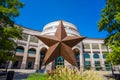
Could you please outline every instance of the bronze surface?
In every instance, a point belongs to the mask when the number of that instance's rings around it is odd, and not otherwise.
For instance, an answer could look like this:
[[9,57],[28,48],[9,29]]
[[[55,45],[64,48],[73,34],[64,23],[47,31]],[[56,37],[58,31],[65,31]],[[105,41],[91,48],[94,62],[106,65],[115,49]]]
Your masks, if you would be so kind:
[[85,39],[85,37],[77,36],[67,36],[64,26],[62,22],[61,20],[60,23],[55,33],[55,36],[40,35],[38,36],[37,34],[36,37],[38,38],[45,44],[50,48],[48,50],[43,61],[43,65],[47,65],[48,64],[54,60],[59,56],[61,56],[71,64],[74,66],[78,66],[77,65],[74,53],[73,54],[72,47],[74,46],[78,43],[84,39]]

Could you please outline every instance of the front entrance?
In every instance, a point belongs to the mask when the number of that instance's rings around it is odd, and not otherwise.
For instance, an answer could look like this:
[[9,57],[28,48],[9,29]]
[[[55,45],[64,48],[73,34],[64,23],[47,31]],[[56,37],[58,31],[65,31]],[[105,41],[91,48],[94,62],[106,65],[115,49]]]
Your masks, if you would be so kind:
[[61,56],[59,56],[59,57],[55,59],[55,69],[57,67],[64,66],[64,58]]

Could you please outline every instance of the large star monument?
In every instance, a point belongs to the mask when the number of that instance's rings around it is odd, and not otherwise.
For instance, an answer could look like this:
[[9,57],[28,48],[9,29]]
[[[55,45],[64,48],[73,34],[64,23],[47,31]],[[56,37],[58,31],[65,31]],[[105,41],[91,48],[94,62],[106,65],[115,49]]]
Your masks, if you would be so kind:
[[40,39],[43,43],[47,45],[49,48],[47,52],[43,61],[43,65],[47,65],[48,64],[54,60],[59,56],[61,56],[71,64],[74,66],[77,66],[76,59],[74,54],[72,50],[73,45],[74,46],[85,38],[86,37],[76,36],[67,36],[66,32],[64,28],[64,26],[61,20],[60,23],[56,31],[54,36],[40,35],[36,35],[36,37]]

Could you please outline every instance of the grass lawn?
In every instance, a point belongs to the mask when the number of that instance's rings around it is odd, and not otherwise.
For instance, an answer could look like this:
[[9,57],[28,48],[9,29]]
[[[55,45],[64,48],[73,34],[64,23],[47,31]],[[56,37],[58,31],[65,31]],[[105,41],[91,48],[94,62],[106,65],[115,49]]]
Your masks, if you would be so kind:
[[46,74],[34,73],[30,75],[26,80],[48,80]]

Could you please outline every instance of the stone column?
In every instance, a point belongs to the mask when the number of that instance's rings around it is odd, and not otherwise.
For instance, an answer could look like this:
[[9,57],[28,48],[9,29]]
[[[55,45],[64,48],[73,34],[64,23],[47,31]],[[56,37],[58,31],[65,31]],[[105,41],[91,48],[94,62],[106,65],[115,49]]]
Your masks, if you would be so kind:
[[21,69],[25,69],[26,68],[26,64],[28,55],[29,43],[30,39],[30,35],[28,35],[28,38],[26,46],[24,52],[23,61],[22,59]]
[[105,70],[105,65],[102,52],[101,45],[102,44],[99,44],[100,56],[100,63],[103,70]]
[[80,46],[80,70],[84,70],[84,63],[83,50],[83,46],[81,41]]
[[90,43],[90,52],[91,50],[90,55],[91,66],[94,70],[95,68],[95,67],[93,55],[94,55],[92,49],[92,43]]
[[40,45],[40,41],[39,39],[38,46],[36,53],[35,61],[34,68],[35,70],[39,69],[40,57],[40,51],[41,49]]

